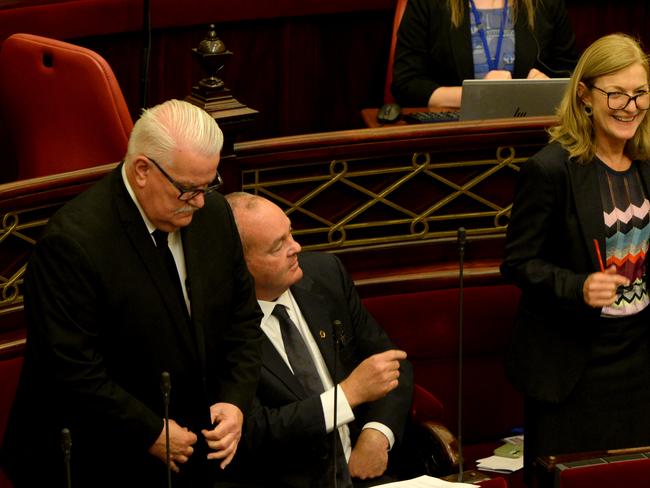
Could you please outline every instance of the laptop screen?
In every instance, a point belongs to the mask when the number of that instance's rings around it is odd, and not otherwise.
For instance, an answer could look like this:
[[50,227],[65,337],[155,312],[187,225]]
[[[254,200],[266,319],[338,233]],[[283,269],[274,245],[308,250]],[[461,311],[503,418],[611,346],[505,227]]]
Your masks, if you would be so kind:
[[482,80],[468,79],[463,81],[463,87],[460,114],[460,120],[469,120],[553,115],[563,96],[570,78],[554,78],[552,79],[534,79]]

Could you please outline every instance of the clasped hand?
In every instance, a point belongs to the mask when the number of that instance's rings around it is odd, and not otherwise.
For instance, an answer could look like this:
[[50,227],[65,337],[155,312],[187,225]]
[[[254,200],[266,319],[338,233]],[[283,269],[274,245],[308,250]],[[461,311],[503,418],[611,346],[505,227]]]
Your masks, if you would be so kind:
[[[174,420],[169,419],[169,442],[170,464],[172,471],[179,473],[179,465],[187,462],[193,451],[193,446],[197,440],[197,436],[186,428],[177,424]],[[166,434],[167,426],[165,426],[157,439],[149,449],[150,453],[161,460],[166,463],[167,454],[166,443]]]
[[214,451],[207,455],[208,459],[222,459],[220,466],[222,470],[231,462],[236,452],[242,434],[243,418],[243,414],[237,406],[229,403],[215,403],[210,409],[212,422],[215,426],[212,430],[205,429],[201,431],[206,440],[208,445]]
[[[216,403],[210,407],[211,418],[214,428],[202,430],[208,446],[214,451],[208,454],[208,459],[223,459],[220,466],[223,470],[233,459],[242,433],[243,419],[243,414],[237,406],[227,403]],[[169,440],[170,466],[173,472],[179,473],[179,465],[186,463],[194,451],[193,447],[197,440],[197,436],[188,429],[177,424],[174,420],[169,419]],[[166,463],[167,452],[166,445],[166,425],[157,439],[149,449],[150,453]]]

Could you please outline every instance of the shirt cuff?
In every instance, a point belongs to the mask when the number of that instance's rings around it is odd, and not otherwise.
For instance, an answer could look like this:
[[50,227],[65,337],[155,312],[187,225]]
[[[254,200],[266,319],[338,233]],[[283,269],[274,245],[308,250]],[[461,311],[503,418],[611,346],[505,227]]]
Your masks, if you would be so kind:
[[[337,427],[340,427],[349,423],[355,419],[353,412],[341,387],[337,385]],[[320,395],[324,415],[326,430],[327,433],[334,431],[334,387],[324,392]]]
[[381,423],[377,422],[367,422],[362,428],[362,430],[370,428],[378,431],[385,435],[389,443],[389,452],[393,446],[395,441],[395,437],[391,429],[385,425]]

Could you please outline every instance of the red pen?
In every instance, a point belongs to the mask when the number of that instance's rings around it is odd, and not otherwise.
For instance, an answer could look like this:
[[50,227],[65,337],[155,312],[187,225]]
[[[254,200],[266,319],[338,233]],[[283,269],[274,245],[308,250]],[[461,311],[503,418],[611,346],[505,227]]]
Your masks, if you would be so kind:
[[605,272],[605,269],[600,250],[598,241],[597,239],[593,239],[594,244],[597,257],[601,272]]

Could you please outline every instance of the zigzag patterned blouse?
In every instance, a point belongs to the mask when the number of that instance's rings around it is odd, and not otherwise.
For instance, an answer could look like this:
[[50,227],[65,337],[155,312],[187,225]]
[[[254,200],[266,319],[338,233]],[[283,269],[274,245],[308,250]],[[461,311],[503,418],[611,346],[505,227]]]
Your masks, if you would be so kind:
[[601,316],[608,317],[617,317],[633,315],[644,309],[650,301],[648,294],[645,272],[645,263],[650,235],[650,203],[639,174],[636,160],[627,171],[615,171],[599,161],[599,179],[604,221],[606,229],[606,269],[615,264],[618,273],[630,279],[630,286],[618,288],[615,303],[602,309]]

